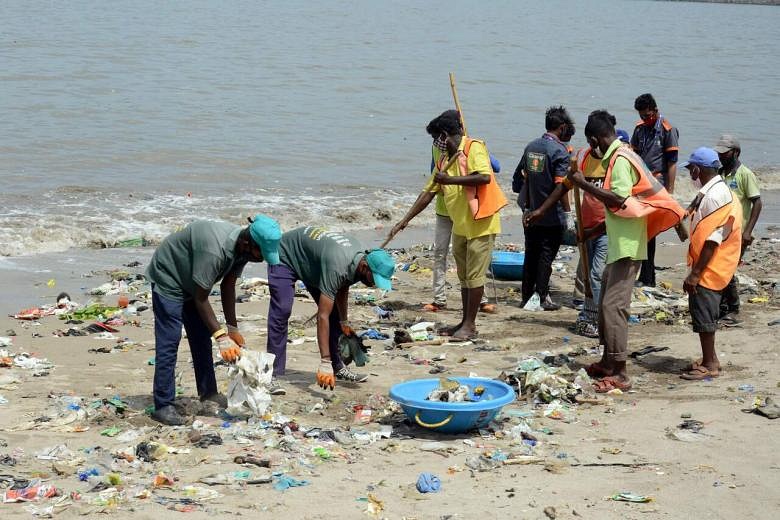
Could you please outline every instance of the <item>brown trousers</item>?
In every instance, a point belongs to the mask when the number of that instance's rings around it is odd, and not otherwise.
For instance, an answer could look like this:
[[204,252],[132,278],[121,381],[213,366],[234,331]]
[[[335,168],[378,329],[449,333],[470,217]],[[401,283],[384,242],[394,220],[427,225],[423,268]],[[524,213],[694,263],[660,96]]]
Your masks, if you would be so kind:
[[621,362],[627,361],[628,322],[632,293],[637,273],[641,265],[641,261],[635,261],[628,257],[607,265],[602,276],[602,286],[599,305],[599,327],[600,343],[604,346],[606,358],[612,361]]

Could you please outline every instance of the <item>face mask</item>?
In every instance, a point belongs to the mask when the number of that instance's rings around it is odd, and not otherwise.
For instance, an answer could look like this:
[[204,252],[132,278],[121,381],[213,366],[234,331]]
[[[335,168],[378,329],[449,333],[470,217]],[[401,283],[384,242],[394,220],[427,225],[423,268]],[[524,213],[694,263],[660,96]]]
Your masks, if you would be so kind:
[[735,165],[736,161],[736,157],[733,153],[728,156],[721,159],[722,166],[727,170],[729,170]]
[[692,177],[692,182],[694,186],[697,190],[701,189],[703,186],[699,176],[696,177],[698,178],[693,179]]
[[434,138],[433,146],[442,152],[447,152],[446,139],[442,139],[441,136],[440,136],[435,139]]
[[601,159],[604,157],[604,153],[601,151],[600,147],[597,146],[592,148],[592,153],[594,157]]

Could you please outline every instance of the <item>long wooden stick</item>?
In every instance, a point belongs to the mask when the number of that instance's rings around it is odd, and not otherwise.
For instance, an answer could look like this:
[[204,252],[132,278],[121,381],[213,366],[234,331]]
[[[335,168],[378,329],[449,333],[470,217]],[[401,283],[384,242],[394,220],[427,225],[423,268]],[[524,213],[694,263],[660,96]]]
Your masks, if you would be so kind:
[[455,83],[455,78],[454,73],[450,72],[449,75],[450,84],[453,97],[456,108],[459,114],[461,124],[463,128],[464,135],[468,135],[465,121],[459,100]]
[[[463,128],[464,136],[468,135],[467,127],[465,121],[462,108],[459,99],[455,82],[455,76],[453,72],[449,72],[449,77],[453,99],[460,119],[461,125]],[[498,305],[495,277],[491,268],[491,281],[494,298],[494,303]]]
[[583,283],[586,297],[592,298],[593,296],[590,282],[589,273],[590,272],[587,248],[584,237],[584,231],[582,221],[582,214],[579,187],[575,185],[573,189],[575,203],[576,225],[578,235],[577,240],[581,261],[583,272]]

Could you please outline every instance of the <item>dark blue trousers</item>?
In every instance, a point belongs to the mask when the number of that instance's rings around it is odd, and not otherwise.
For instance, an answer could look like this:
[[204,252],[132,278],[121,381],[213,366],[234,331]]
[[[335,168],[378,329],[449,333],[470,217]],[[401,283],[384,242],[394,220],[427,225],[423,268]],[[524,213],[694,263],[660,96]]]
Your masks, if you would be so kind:
[[155,352],[156,360],[153,389],[154,403],[156,409],[173,404],[175,397],[175,371],[178,350],[182,335],[182,324],[186,331],[194,367],[198,396],[203,397],[217,391],[216,379],[213,362],[211,336],[208,329],[198,313],[193,301],[177,301],[166,297],[153,290],[153,311],[155,319]]

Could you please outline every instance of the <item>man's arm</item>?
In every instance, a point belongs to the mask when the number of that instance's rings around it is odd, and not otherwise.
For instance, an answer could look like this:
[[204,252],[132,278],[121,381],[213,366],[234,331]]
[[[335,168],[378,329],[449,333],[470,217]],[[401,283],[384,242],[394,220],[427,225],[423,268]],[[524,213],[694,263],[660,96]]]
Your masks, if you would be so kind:
[[436,192],[426,191],[422,191],[418,196],[418,197],[411,207],[401,220],[393,226],[387,238],[388,242],[399,232],[405,228],[414,217],[415,217],[427,207],[436,195]]
[[559,183],[541,205],[535,210],[525,213],[523,217],[523,223],[526,227],[533,224],[544,216],[568,191],[568,190],[563,183]]
[[[207,328],[212,335],[220,329],[220,326],[212,307],[209,302],[208,298],[210,293],[210,289],[208,290],[197,285],[193,301],[198,314],[205,324]],[[233,318],[235,321],[235,313]]]
[[[675,159],[675,162],[668,162],[667,179],[667,184],[666,188],[669,194],[673,194],[675,185],[676,178],[677,164]],[[675,152],[675,157],[676,159],[677,152]]]
[[223,280],[220,285],[221,298],[222,302],[222,307],[226,323],[233,327],[237,327],[237,321],[235,309],[236,297],[235,285],[238,277],[234,271],[231,271]]
[[354,334],[354,331],[348,326],[348,310],[349,284],[340,289],[336,295],[335,305],[339,315],[341,326],[342,324],[342,332],[346,335]]
[[571,172],[567,178],[573,183],[580,187],[582,190],[591,194],[603,203],[609,208],[614,208],[622,206],[626,198],[608,190],[605,190],[587,181],[581,172]]
[[334,301],[335,300],[321,293],[317,307],[317,337],[321,360],[331,360],[329,347],[330,327],[330,315],[334,306]]
[[707,240],[705,242],[700,255],[690,272],[683,282],[683,287],[684,291],[690,294],[694,294],[697,292],[696,288],[698,285],[703,271],[709,263],[715,251],[719,244],[715,241]]
[[477,172],[473,172],[465,176],[451,176],[444,172],[437,172],[434,177],[435,181],[440,184],[445,185],[477,186],[487,184],[490,182],[490,175]]
[[752,233],[762,210],[762,202],[759,196],[749,200],[752,204],[751,211],[748,222],[745,225],[742,239],[743,247],[749,246],[754,240]]

